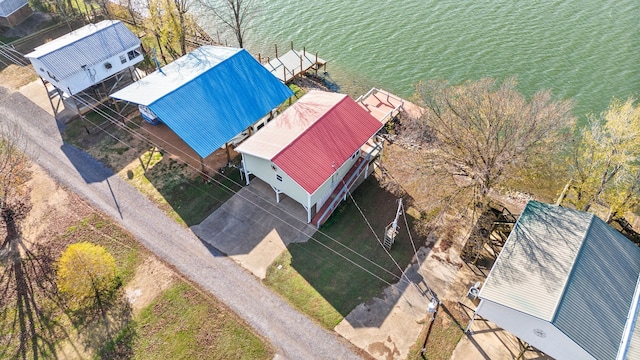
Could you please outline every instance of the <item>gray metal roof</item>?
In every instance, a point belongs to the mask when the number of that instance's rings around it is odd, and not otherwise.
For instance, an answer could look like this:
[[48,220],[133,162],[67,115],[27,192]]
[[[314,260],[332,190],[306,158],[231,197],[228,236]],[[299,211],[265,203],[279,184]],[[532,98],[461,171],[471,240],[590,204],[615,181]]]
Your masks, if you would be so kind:
[[10,15],[14,12],[26,5],[28,4],[28,0],[0,0],[0,17],[6,17]]
[[[524,210],[479,294],[481,298],[501,304],[551,323],[597,359],[615,359],[623,337],[629,335],[624,332],[633,302],[640,269],[640,249],[614,229],[592,214],[537,202],[531,201]],[[638,333],[632,333],[629,355],[636,351],[638,343]]]
[[640,319],[637,318],[640,314],[636,313],[635,316],[635,324],[634,329],[632,335],[630,339],[630,344],[627,350],[626,359],[640,359]]
[[563,294],[564,288],[585,235],[594,215],[532,201],[527,205],[505,244],[480,293],[481,297],[504,305],[547,321],[552,321],[557,306]]
[[590,229],[585,239],[569,279],[568,284],[558,308],[553,324],[597,359],[615,359],[621,342],[634,295],[640,267],[640,249],[619,233],[595,216]]
[[39,59],[60,80],[82,71],[82,66],[91,66],[99,63],[122,52],[140,45],[140,41],[121,21],[105,20],[95,24],[90,24],[36,48],[33,52],[29,53],[24,57]]

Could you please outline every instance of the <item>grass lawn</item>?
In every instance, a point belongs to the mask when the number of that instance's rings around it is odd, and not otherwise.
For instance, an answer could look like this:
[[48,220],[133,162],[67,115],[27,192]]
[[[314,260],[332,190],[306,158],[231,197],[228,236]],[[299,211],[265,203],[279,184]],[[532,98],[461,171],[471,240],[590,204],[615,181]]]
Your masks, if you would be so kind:
[[[177,277],[172,277],[172,284],[137,314],[133,313],[131,306],[125,297],[124,289],[135,276],[137,282],[143,281],[152,288],[158,274],[144,272],[142,278],[136,275],[139,267],[152,255],[145,249],[128,233],[103,215],[93,212],[78,221],[72,222],[63,233],[41,240],[50,250],[37,257],[37,263],[44,261],[56,261],[68,244],[87,241],[104,247],[113,255],[117,263],[121,284],[113,296],[103,298],[101,304],[82,308],[69,308],[55,290],[55,277],[47,273],[39,274],[31,271],[31,265],[27,264],[24,278],[33,292],[21,301],[3,298],[5,307],[0,309],[0,359],[23,353],[35,357],[58,358],[84,358],[121,359],[269,359],[273,357],[273,349],[244,322],[213,297]],[[26,342],[21,346],[21,337],[14,335],[22,330],[15,318],[27,319],[35,324],[34,330],[38,336],[31,337],[27,333]],[[31,346],[31,341],[36,341],[40,346],[35,355]],[[0,270],[5,270],[0,262]]]
[[[196,171],[185,164],[172,159],[169,155],[156,149],[152,150],[150,144],[114,125],[107,125],[106,131],[114,135],[117,140],[91,125],[104,123],[104,119],[91,111],[87,116],[91,123],[80,120],[76,120],[66,126],[63,133],[64,141],[83,149],[118,174],[161,207],[168,214],[178,222],[188,226],[198,224],[220,206],[240,188],[240,172],[236,169],[232,169],[223,174],[213,174],[213,181],[205,183]],[[141,119],[137,118],[126,124],[133,131],[139,131]],[[87,134],[84,126],[89,126],[91,134]]]
[[[331,329],[357,305],[375,296],[379,296],[388,283],[396,283],[401,272],[378,242],[352,200],[348,199],[336,211],[325,225],[307,243],[293,243],[268,269],[265,283],[277,291],[301,311],[318,321],[325,327]],[[383,236],[384,228],[393,220],[397,208],[396,197],[379,187],[377,180],[372,176],[363,183],[354,193],[355,202],[361,209],[379,237]],[[403,270],[408,265],[414,253],[403,221],[402,226],[390,253]],[[343,247],[348,247],[383,268],[381,269]],[[335,254],[333,250],[348,259]],[[408,217],[411,228],[412,220]],[[421,240],[414,238],[414,243]]]
[[[458,343],[464,334],[464,324],[469,320],[457,303],[450,301],[444,301],[438,310],[431,329],[427,326],[420,335],[417,342],[410,350],[407,360],[449,360]],[[425,349],[424,354],[422,351],[423,345]]]
[[136,320],[136,325],[141,336],[134,347],[136,359],[270,359],[273,355],[272,350],[260,339],[219,304],[208,297],[203,296],[192,287],[184,282],[167,289],[162,296],[142,311],[140,315]]

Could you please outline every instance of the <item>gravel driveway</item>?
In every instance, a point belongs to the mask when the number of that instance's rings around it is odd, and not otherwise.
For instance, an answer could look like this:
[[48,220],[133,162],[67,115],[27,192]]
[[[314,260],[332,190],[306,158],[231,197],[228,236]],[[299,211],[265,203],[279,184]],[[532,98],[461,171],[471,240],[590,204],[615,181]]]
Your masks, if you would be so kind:
[[295,359],[355,359],[359,358],[351,349],[347,341],[323,329],[298,312],[264,286],[254,277],[231,260],[208,248],[189,231],[175,223],[145,197],[87,154],[71,146],[63,144],[56,122],[49,114],[18,92],[10,92],[0,86],[0,123],[17,125],[29,140],[28,154],[61,184],[80,195],[101,211],[109,215],[136,236],[140,242],[187,277],[196,282],[227,305],[250,324],[276,348],[276,358]]

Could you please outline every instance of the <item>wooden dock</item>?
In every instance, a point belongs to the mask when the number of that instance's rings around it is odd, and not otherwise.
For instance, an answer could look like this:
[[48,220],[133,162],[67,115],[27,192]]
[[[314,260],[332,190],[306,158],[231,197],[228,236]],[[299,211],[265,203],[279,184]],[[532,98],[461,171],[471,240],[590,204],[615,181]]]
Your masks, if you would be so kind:
[[326,61],[318,57],[317,53],[312,54],[303,49],[301,52],[293,49],[284,54],[268,61],[268,62],[262,65],[281,81],[286,84],[292,80],[297,76],[311,70],[317,71],[322,67],[326,68]]

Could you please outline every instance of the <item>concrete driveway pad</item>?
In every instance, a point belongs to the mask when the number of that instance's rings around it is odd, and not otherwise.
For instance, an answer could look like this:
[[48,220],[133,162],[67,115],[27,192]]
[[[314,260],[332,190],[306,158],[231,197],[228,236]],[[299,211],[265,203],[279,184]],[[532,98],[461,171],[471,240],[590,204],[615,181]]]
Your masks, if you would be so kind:
[[201,223],[190,228],[201,239],[233,259],[260,279],[265,279],[267,267],[285,250],[287,245],[293,242],[306,242],[317,230],[306,222],[306,210],[294,200],[282,195],[280,203],[276,202],[275,193],[269,185],[254,177],[250,185],[244,187]]

